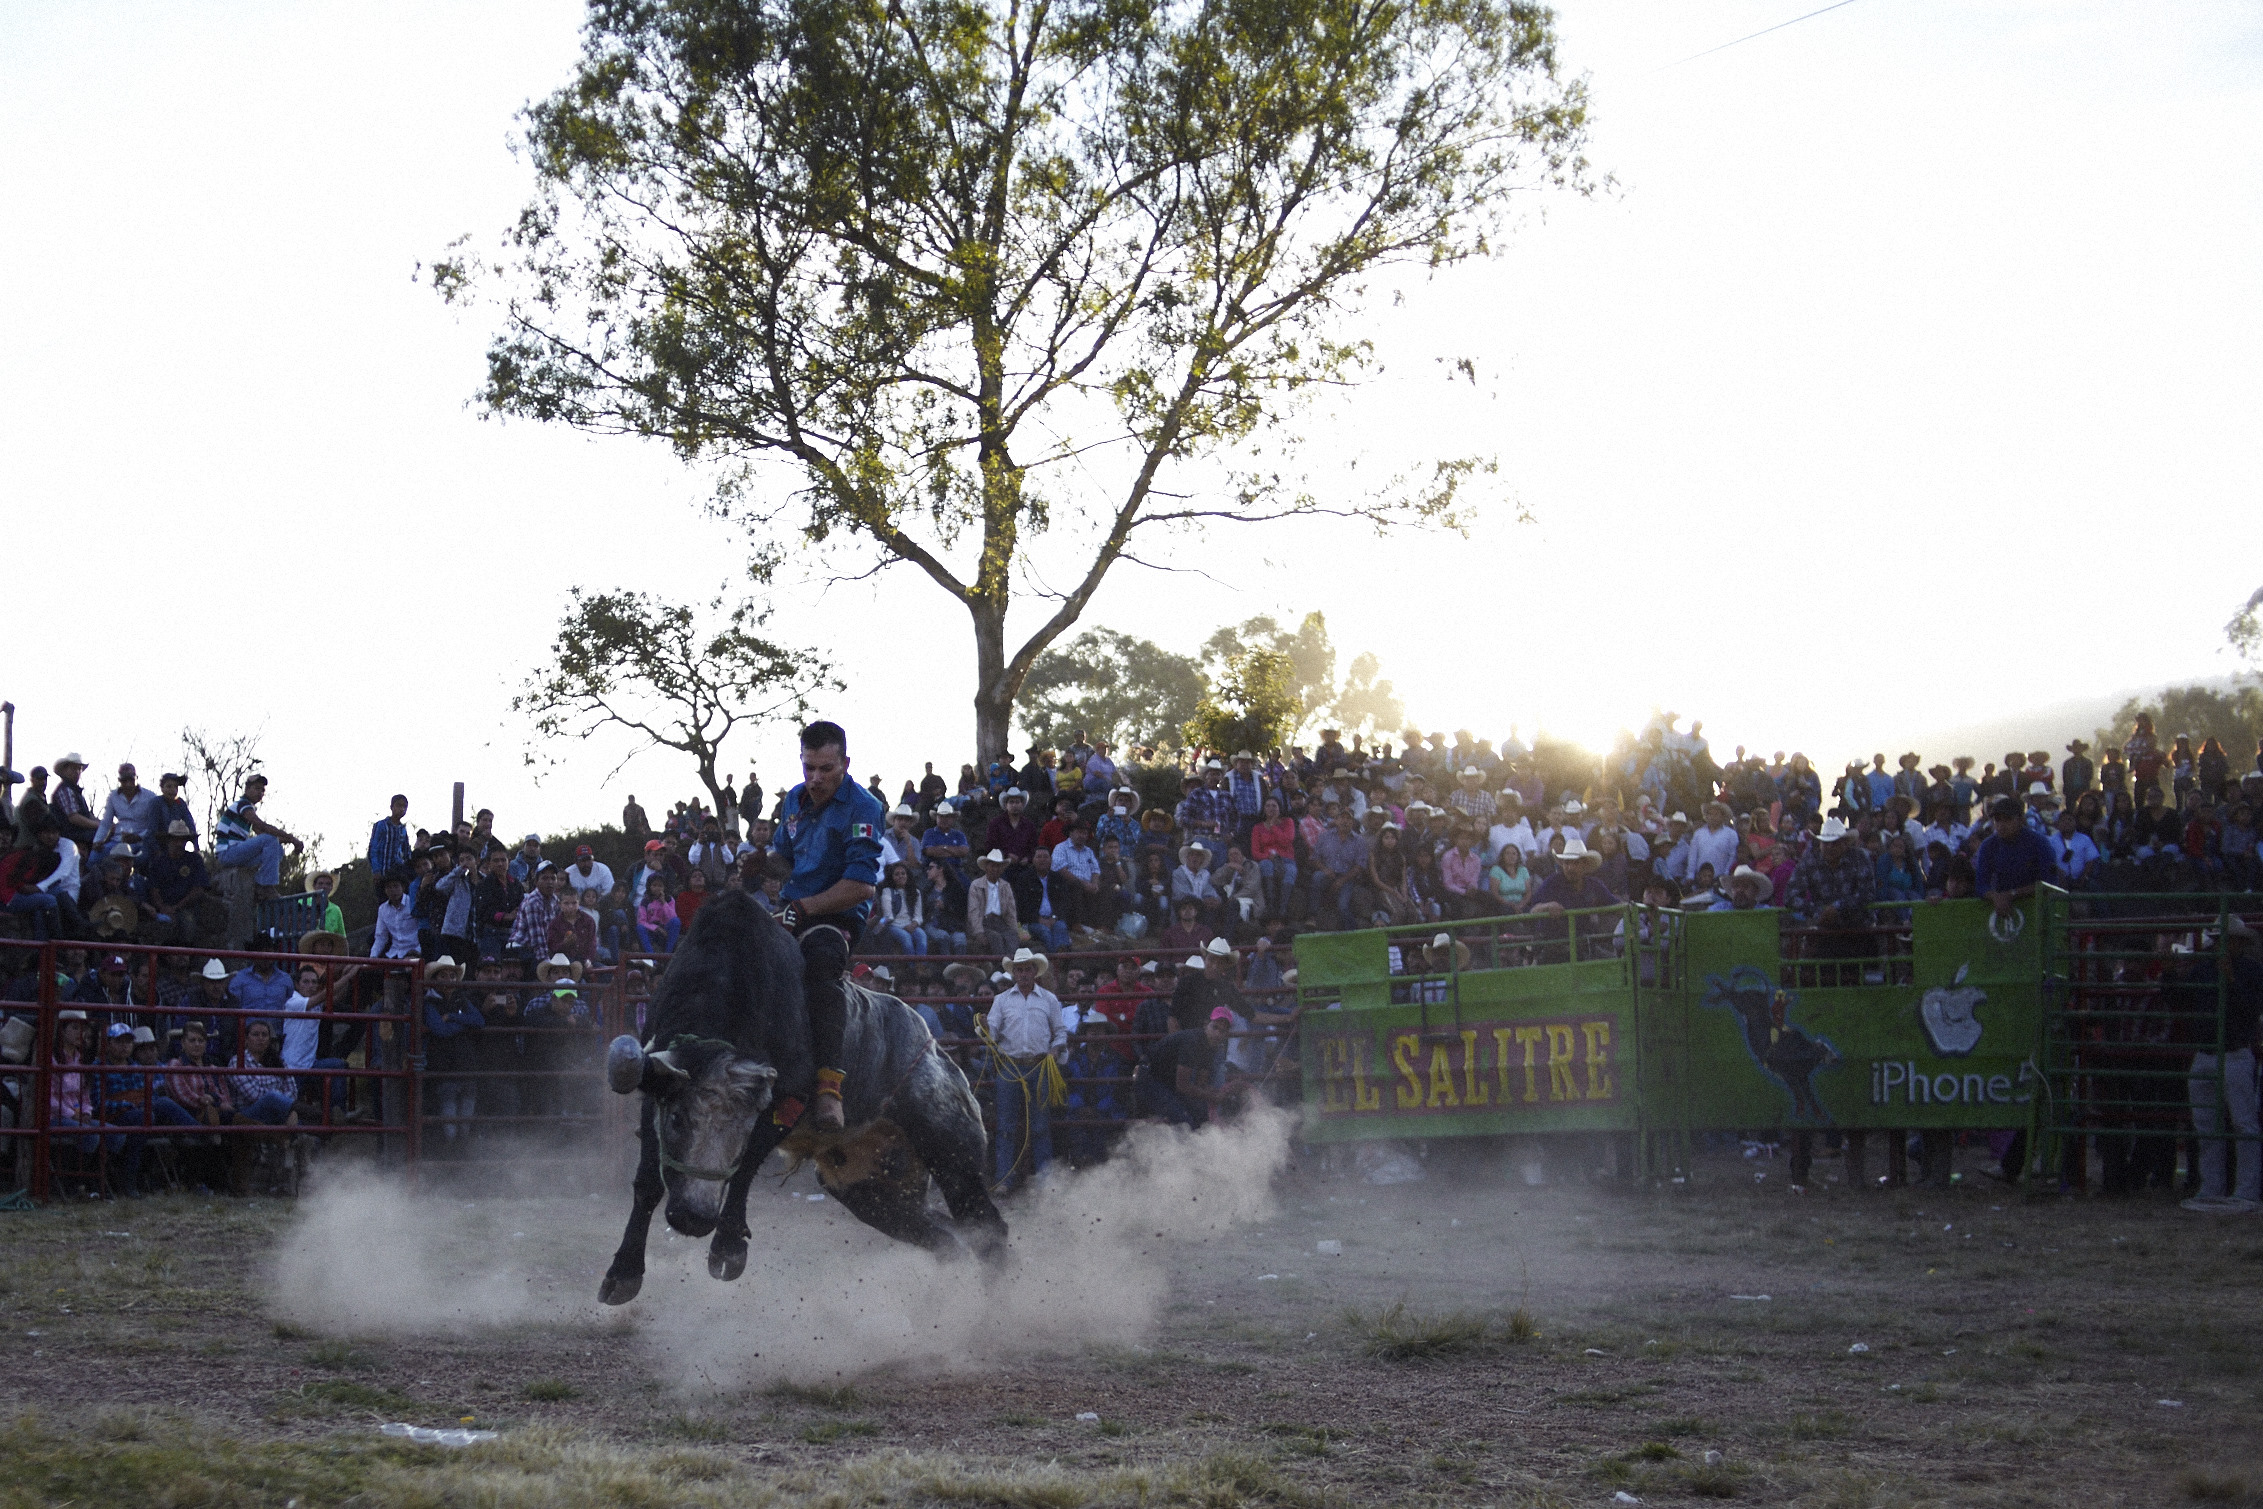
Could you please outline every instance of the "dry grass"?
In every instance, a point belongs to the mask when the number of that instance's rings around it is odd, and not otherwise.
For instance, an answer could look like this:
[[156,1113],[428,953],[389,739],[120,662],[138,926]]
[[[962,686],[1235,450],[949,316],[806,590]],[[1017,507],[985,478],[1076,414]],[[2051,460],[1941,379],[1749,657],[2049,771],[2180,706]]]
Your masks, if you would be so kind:
[[1402,1300],[1377,1313],[1353,1309],[1345,1311],[1343,1321],[1365,1355],[1387,1361],[1410,1362],[1440,1361],[1494,1351],[1514,1341],[1529,1340],[1534,1334],[1529,1317],[1520,1309],[1505,1317],[1496,1313],[1461,1310],[1432,1314],[1417,1313]]

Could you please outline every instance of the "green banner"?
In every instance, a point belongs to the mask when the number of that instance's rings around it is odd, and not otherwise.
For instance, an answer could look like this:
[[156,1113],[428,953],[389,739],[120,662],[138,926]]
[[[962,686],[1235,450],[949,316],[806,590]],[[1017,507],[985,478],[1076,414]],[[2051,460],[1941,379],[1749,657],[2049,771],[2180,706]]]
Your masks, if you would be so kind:
[[2015,924],[1992,924],[1985,903],[1959,900],[1878,912],[1883,933],[1837,937],[1797,931],[1787,959],[1780,911],[1651,916],[1628,907],[1622,937],[1655,939],[1627,956],[1611,955],[1607,936],[1582,963],[1530,963],[1529,933],[1492,943],[1502,923],[1462,924],[1451,930],[1474,947],[1465,965],[1433,973],[1418,938],[1379,931],[1301,936],[1296,943],[1307,1136],[1318,1141],[1535,1132],[1771,1128],[2024,1128],[2031,1118],[2042,1003],[2041,924],[2032,903]]

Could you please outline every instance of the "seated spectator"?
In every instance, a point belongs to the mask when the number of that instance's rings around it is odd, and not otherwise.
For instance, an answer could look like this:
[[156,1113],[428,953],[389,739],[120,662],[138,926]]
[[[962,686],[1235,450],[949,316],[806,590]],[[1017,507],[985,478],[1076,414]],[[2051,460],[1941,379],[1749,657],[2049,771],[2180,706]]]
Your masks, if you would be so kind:
[[969,946],[965,888],[956,884],[948,867],[939,860],[930,860],[925,867],[927,884],[923,900],[924,927],[927,944],[926,952],[940,954],[964,953]]
[[[99,1056],[100,1073],[86,1077],[96,1081],[92,1091],[99,1124],[115,1127],[143,1127],[151,1122],[150,1106],[154,1089],[149,1076],[133,1072],[134,1028],[123,1022],[113,1022],[103,1031]],[[108,1171],[111,1193],[129,1198],[140,1197],[140,1163],[146,1144],[143,1138],[116,1136],[103,1139],[110,1166]]]
[[923,955],[927,949],[922,890],[913,884],[910,866],[901,859],[888,864],[876,896],[869,926],[878,951],[903,955]]
[[255,774],[247,778],[241,797],[222,808],[216,827],[212,863],[219,868],[242,868],[251,870],[259,898],[267,900],[279,894],[280,870],[285,847],[295,855],[304,852],[301,840],[259,818],[258,809],[264,800],[269,785],[266,776]]
[[1486,874],[1486,892],[1497,912],[1511,915],[1521,912],[1533,882],[1530,872],[1525,865],[1521,848],[1513,843],[1502,845]]
[[1232,933],[1255,926],[1262,912],[1263,888],[1257,867],[1251,862],[1241,844],[1231,841],[1227,844],[1225,861],[1212,869],[1213,882],[1221,901],[1220,924],[1222,930]]
[[187,821],[170,822],[144,864],[143,872],[153,916],[148,936],[155,943],[208,947],[225,936],[226,903],[211,892],[211,879],[203,859],[193,846],[193,828]]
[[[557,912],[549,926],[546,943],[549,954],[562,954],[585,967],[595,961],[597,941],[595,915],[584,907],[582,898],[569,887],[562,885],[557,898]],[[678,897],[679,915],[688,918],[688,913]],[[696,910],[696,901],[690,910]]]
[[639,949],[645,952],[674,952],[684,923],[667,891],[666,879],[656,875],[646,881],[645,898],[636,915],[636,939]]
[[1173,921],[1161,933],[1157,943],[1161,948],[1174,955],[1184,952],[1199,952],[1215,935],[1201,915],[1199,904],[1192,897],[1176,901],[1173,910]]
[[[291,977],[280,969],[271,953],[263,951],[254,955],[249,964],[232,975],[229,984],[230,1004],[238,1009],[271,1013],[267,1023],[271,1037],[279,1033],[281,1013],[294,988]],[[223,1048],[242,1032],[241,1019],[232,1019],[221,1030]]]
[[[1469,918],[1490,913],[1483,882],[1484,862],[1478,848],[1477,831],[1470,822],[1457,822],[1452,829],[1451,847],[1438,856],[1438,870],[1446,915],[1455,918]],[[1480,773],[1473,766],[1465,774]]]
[[[359,969],[350,965],[334,979],[325,980],[323,967],[309,963],[300,965],[294,975],[294,991],[285,1004],[280,1058],[285,1068],[300,1071],[345,1070],[344,1058],[323,1056],[319,1052],[323,1028],[322,1015],[342,1009],[337,1002],[352,999],[346,993]],[[351,1085],[346,1077],[312,1074],[298,1083],[301,1095],[319,1102],[326,1097],[334,1115],[345,1112]]]
[[34,937],[43,942],[55,936],[83,936],[88,928],[78,910],[75,895],[62,895],[43,884],[60,870],[62,849],[59,830],[50,820],[31,829],[31,844],[0,854],[0,905],[13,915],[30,919]]
[[987,951],[1002,957],[1009,955],[1020,946],[1021,936],[1017,898],[1005,878],[1007,856],[1002,849],[992,848],[979,861],[980,875],[968,888],[967,913],[970,939],[980,932]]
[[700,909],[711,893],[706,870],[694,868],[688,872],[685,885],[675,895],[673,904],[683,928],[688,930]]

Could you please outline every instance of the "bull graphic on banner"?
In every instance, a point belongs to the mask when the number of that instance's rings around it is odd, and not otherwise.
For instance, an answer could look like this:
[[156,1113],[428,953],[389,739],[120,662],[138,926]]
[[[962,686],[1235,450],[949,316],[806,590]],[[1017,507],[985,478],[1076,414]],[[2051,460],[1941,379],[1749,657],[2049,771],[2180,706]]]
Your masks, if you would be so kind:
[[1840,1062],[1841,1055],[1828,1040],[1810,1035],[1790,1020],[1798,996],[1773,984],[1767,973],[1753,966],[1738,966],[1726,976],[1706,975],[1703,1005],[1710,1009],[1729,1009],[1740,1018],[1745,1045],[1756,1064],[1785,1088],[1790,1098],[1793,1119],[1828,1124],[1831,1119],[1817,1096],[1812,1079],[1819,1070]]

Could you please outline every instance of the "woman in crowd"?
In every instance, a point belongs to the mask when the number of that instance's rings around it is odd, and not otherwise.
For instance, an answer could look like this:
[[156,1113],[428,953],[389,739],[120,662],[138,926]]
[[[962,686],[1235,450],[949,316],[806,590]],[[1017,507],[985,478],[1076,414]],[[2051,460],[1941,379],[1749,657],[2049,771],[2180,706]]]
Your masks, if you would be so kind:
[[952,883],[948,868],[939,861],[926,865],[926,892],[923,909],[926,952],[946,954],[964,953],[968,945],[965,888]]
[[1259,820],[1250,831],[1250,852],[1260,879],[1266,921],[1276,921],[1285,917],[1285,899],[1294,889],[1298,872],[1295,860],[1296,826],[1285,815],[1279,796],[1268,795],[1263,802]]
[[913,884],[909,864],[899,860],[888,866],[878,893],[871,925],[878,939],[885,947],[876,951],[923,956],[927,950],[922,892]]
[[[1365,903],[1364,911],[1370,920],[1398,924],[1413,920],[1415,915],[1406,887],[1407,869],[1406,852],[1402,847],[1402,829],[1387,823],[1376,835],[1370,847],[1364,885],[1357,889],[1364,892]],[[1361,910],[1355,905],[1355,915]]]
[[1513,915],[1522,911],[1532,883],[1531,873],[1525,865],[1522,851],[1514,843],[1502,846],[1486,876],[1486,891],[1496,908],[1503,913]]
[[704,871],[694,868],[687,877],[684,889],[679,892],[674,900],[675,911],[683,928],[688,929],[710,893]]

